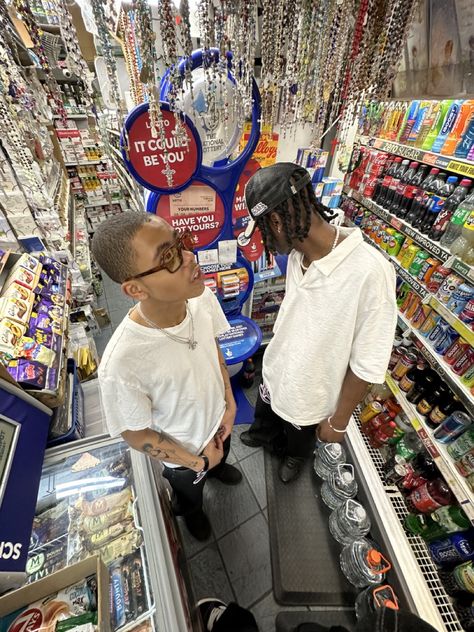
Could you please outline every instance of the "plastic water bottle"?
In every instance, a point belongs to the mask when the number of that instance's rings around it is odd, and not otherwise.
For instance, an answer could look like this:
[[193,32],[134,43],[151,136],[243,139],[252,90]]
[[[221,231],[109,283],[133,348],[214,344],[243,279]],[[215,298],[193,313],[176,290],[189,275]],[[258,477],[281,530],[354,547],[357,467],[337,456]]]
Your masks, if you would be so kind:
[[314,465],[314,470],[317,475],[324,480],[327,480],[331,471],[335,469],[340,464],[344,463],[346,460],[346,456],[345,451],[341,444],[337,443],[325,443],[319,448],[315,454]]
[[347,500],[355,497],[358,490],[358,486],[354,476],[354,469],[352,465],[344,463],[340,465],[329,474],[328,480],[324,482],[321,488],[321,497],[326,506],[333,510],[337,508]]
[[329,518],[329,529],[333,537],[341,544],[346,545],[355,540],[366,535],[370,531],[371,523],[366,511],[362,505],[353,499],[349,499],[343,504],[332,512]]
[[385,573],[391,569],[391,563],[374,547],[373,543],[365,538],[360,538],[345,546],[340,555],[340,564],[342,572],[350,583],[355,587],[364,588],[368,586],[377,585],[381,584],[385,578]]
[[467,253],[474,245],[474,211],[473,209],[462,227],[461,235],[451,244],[450,249],[451,254],[459,257],[464,260]]
[[461,235],[464,223],[466,222],[469,216],[474,209],[474,192],[473,192],[463,200],[458,206],[454,212],[446,229],[440,240],[441,245],[445,247],[450,247],[457,238]]
[[356,599],[355,606],[355,610],[357,619],[363,619],[373,613],[380,608],[385,607],[397,610],[399,609],[397,596],[395,594],[392,587],[387,584],[375,588],[370,586],[359,593]]

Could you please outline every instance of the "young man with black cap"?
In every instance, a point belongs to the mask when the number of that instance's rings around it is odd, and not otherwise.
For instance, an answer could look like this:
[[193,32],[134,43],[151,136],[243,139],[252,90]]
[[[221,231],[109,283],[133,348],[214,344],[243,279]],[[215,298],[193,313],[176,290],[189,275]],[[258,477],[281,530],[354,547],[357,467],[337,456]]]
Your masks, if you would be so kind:
[[315,432],[322,442],[342,442],[353,411],[366,392],[369,383],[383,383],[391,351],[396,322],[395,279],[394,269],[377,250],[365,243],[359,229],[342,228],[329,224],[330,212],[316,200],[308,171],[293,163],[278,163],[256,172],[246,185],[245,198],[252,220],[239,241],[243,246],[257,225],[261,232],[267,252],[288,254],[286,292],[274,329],[274,335],[265,352],[254,423],[240,438],[248,446],[263,446],[282,451],[285,455],[279,471],[281,481],[288,483],[297,478],[305,458],[313,449]]

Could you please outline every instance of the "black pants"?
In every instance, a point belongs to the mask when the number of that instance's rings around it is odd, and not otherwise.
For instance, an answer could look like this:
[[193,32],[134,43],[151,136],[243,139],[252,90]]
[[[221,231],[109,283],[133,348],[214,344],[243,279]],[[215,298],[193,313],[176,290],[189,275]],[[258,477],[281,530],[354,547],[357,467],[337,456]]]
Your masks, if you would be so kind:
[[259,392],[255,408],[255,416],[253,424],[249,428],[250,435],[259,441],[263,442],[265,447],[270,450],[281,456],[304,457],[309,456],[314,448],[315,439],[315,435],[317,424],[297,428],[292,424],[284,420],[273,411],[270,404],[267,404],[261,397]]
[[197,473],[190,469],[182,467],[174,468],[164,467],[163,475],[169,482],[174,492],[173,509],[176,515],[188,515],[202,509],[203,490],[207,478],[218,476],[219,472],[224,466],[230,450],[231,439],[230,436],[224,441],[224,455],[220,464],[211,469],[197,484],[193,484],[196,479]]

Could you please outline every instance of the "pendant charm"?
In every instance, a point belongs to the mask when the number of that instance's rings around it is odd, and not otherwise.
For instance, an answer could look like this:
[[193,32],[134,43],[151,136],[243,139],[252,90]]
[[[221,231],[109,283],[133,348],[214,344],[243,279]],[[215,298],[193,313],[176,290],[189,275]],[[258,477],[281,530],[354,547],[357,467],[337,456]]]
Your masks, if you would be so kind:
[[190,350],[195,350],[195,347],[196,349],[198,343],[197,342],[193,340],[189,340],[189,341],[188,345]]

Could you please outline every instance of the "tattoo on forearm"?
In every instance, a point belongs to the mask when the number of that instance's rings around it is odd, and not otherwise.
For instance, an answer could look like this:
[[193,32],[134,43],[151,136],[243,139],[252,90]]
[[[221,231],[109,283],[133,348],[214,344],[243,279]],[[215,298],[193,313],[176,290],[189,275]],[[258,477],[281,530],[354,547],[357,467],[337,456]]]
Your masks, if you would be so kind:
[[142,451],[146,454],[153,458],[164,461],[168,461],[178,463],[178,464],[192,469],[197,467],[199,464],[199,459],[194,458],[189,460],[181,457],[177,455],[176,450],[171,447],[160,447],[161,444],[166,441],[174,445],[179,446],[179,443],[169,435],[163,432],[156,432],[157,440],[155,445],[147,442],[142,445]]

